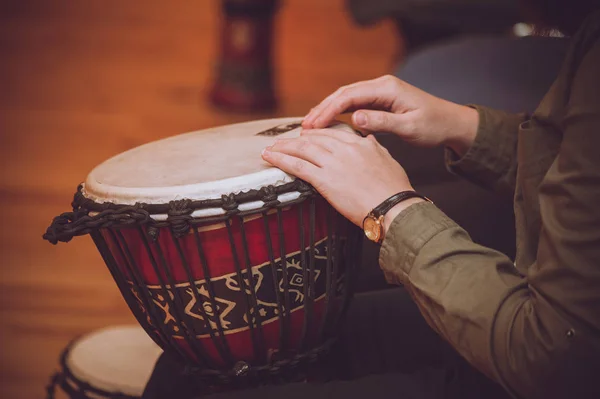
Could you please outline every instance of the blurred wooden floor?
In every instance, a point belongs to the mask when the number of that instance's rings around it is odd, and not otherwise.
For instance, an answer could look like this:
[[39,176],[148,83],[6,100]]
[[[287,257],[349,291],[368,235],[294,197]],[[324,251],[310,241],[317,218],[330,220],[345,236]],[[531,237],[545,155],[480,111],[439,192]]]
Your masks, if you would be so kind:
[[[236,115],[216,111],[205,100],[217,47],[219,4],[218,0],[193,0],[172,2],[148,1],[88,0],[84,1],[4,0],[0,2],[0,227],[0,397],[10,399],[44,397],[44,387],[62,348],[76,335],[104,326],[134,322],[89,238],[76,239],[67,245],[52,246],[40,238],[52,217],[68,209],[74,189],[92,167],[116,153],[157,138],[234,121],[249,120],[271,115]],[[393,26],[385,24],[366,30],[353,26],[344,8],[344,0],[286,0],[278,16],[276,46],[278,88],[282,104],[276,115],[300,116],[332,90],[346,83],[390,72],[398,47]]]

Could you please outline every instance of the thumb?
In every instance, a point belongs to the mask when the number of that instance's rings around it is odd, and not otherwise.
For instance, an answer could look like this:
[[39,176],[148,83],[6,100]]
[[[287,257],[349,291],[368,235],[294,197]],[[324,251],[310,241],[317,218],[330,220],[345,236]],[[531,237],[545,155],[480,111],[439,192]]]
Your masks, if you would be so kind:
[[360,129],[367,130],[373,132],[389,132],[398,134],[401,133],[401,127],[402,123],[400,115],[384,111],[370,110],[359,110],[353,113],[352,120],[353,124]]

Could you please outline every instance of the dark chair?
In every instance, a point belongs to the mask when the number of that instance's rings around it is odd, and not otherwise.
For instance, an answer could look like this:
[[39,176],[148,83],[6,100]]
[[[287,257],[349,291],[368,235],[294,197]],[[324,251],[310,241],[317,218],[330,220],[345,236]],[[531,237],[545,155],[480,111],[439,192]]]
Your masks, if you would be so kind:
[[508,34],[516,23],[524,21],[519,4],[519,0],[346,0],[347,8],[352,18],[356,24],[364,26],[372,25],[382,20],[387,19],[394,21],[401,39],[403,51],[410,53],[432,45],[437,42],[465,35],[481,35],[485,34],[504,35]]

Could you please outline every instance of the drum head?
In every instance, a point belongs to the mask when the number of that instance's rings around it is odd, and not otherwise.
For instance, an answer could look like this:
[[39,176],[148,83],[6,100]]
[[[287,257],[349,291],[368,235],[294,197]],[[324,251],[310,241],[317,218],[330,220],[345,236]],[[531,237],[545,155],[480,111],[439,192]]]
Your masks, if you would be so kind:
[[89,334],[74,343],[70,349],[65,360],[66,366],[77,380],[87,383],[95,388],[109,393],[118,392],[133,396],[141,396],[156,362],[162,351],[148,336],[140,326],[117,326],[99,330]]
[[[157,204],[164,203],[185,198],[195,200],[218,198],[224,194],[237,193],[270,185],[281,185],[296,179],[262,160],[261,151],[267,146],[273,144],[276,139],[298,137],[301,130],[300,126],[301,118],[281,118],[242,123],[193,132],[168,138],[137,147],[112,158],[95,168],[88,176],[84,185],[84,196],[98,202],[109,202],[119,204],[133,204],[137,202]],[[352,131],[348,125],[339,124],[334,127]]]

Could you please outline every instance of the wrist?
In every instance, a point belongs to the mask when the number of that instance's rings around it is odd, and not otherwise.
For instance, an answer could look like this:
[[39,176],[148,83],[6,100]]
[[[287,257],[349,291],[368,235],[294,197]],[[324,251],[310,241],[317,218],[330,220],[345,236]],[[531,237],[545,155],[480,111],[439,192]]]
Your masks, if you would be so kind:
[[448,147],[456,153],[460,157],[464,156],[470,148],[475,140],[479,124],[479,114],[477,110],[471,107],[455,104],[456,107],[453,111],[455,122],[454,127],[443,144]]
[[383,230],[386,235],[393,221],[400,213],[408,208],[413,205],[421,202],[425,202],[425,200],[416,196],[415,198],[411,198],[403,201],[397,204],[386,213],[384,217],[383,224]]

